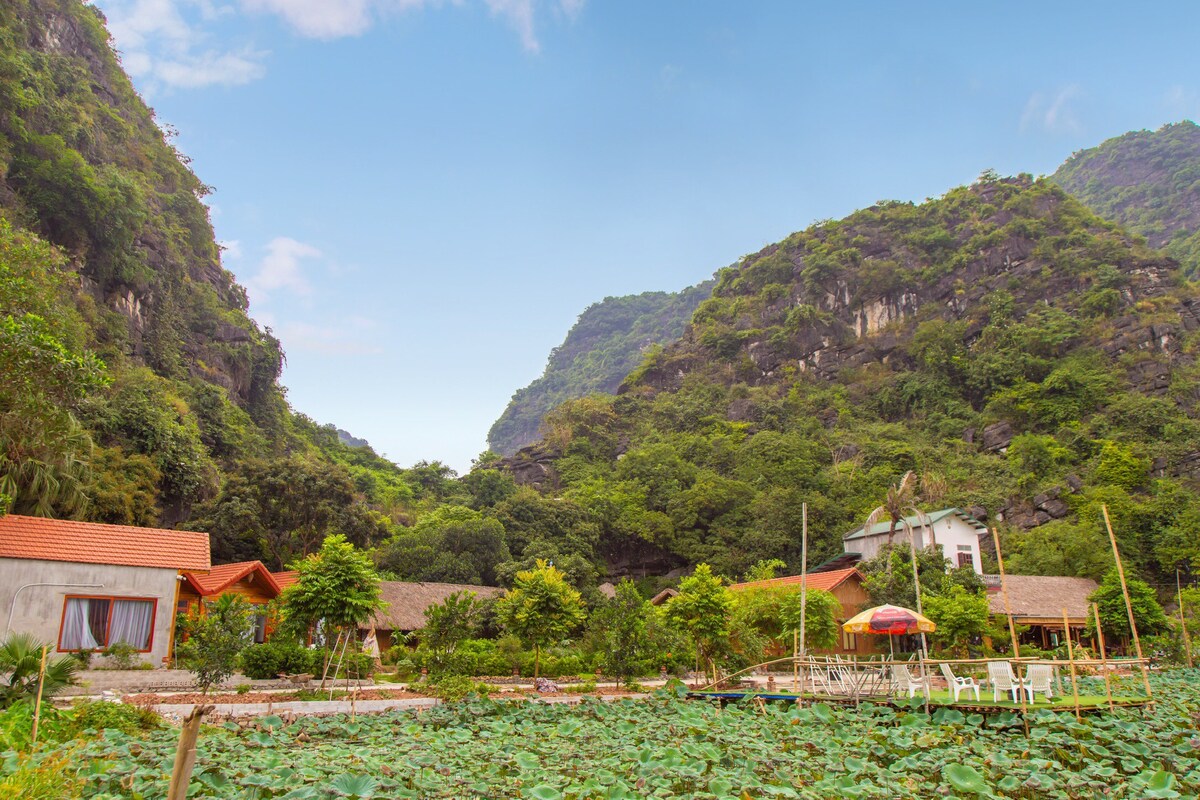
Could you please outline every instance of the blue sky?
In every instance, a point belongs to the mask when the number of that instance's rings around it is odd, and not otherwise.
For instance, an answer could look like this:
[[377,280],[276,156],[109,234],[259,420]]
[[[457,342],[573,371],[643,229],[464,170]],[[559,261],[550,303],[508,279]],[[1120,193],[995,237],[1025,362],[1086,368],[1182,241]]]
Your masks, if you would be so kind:
[[251,315],[274,330],[288,353],[284,381],[295,409],[363,437],[398,464],[437,459],[465,472],[512,393],[540,374],[548,354],[586,306],[610,295],[682,288],[818,219],[835,218],[881,199],[921,200],[971,180],[982,171],[1049,173],[1071,153],[1123,132],[1200,116],[1200,75],[1194,53],[1200,10],[1193,2],[1133,7],[1106,3],[845,3],[582,0],[95,0],[107,16],[124,64],[203,182],[212,185],[212,218],[229,268],[251,292]]

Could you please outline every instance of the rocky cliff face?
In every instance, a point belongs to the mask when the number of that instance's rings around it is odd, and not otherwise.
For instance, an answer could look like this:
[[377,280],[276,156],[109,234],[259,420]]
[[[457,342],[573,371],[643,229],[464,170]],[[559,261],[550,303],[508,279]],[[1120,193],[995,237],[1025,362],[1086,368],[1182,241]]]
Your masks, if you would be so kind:
[[223,267],[202,198],[210,190],[187,168],[187,159],[173,148],[122,70],[112,49],[100,9],[74,0],[20,0],[0,8],[0,106],[7,110],[0,122],[0,208],[12,219],[65,250],[80,275],[80,289],[96,301],[99,350],[110,360],[121,356],[141,361],[166,377],[190,377],[222,386],[238,404],[250,410],[272,393],[281,359],[278,343],[246,316],[246,294]]
[[1189,120],[1164,126],[1156,131],[1131,132],[1074,154],[1053,174],[1052,179],[1102,216],[1120,222],[1131,230],[1144,236],[1152,247],[1164,249],[1193,276],[1200,267],[1200,127]]
[[[918,218],[911,206],[877,207],[763,250],[723,276],[711,304],[702,305],[684,337],[634,375],[622,391],[638,387],[661,391],[677,390],[690,373],[723,362],[725,380],[765,384],[799,373],[830,381],[851,368],[909,358],[910,338],[916,323],[937,319],[963,323],[962,335],[968,347],[989,320],[986,299],[998,292],[1010,293],[1019,309],[1039,304],[1073,310],[1097,283],[1088,266],[1046,246],[1047,239],[1064,236],[1075,221],[1075,201],[1047,184],[1017,179],[978,184],[962,191],[961,212],[936,223],[941,229],[914,237],[912,229],[895,227],[888,219]],[[1096,219],[1089,234],[1112,240],[1112,282],[1119,284],[1110,300],[1114,313],[1097,343],[1111,358],[1142,351],[1152,358],[1130,366],[1130,383],[1151,393],[1165,390],[1163,369],[1183,356],[1182,336],[1200,325],[1195,297],[1170,302],[1170,313],[1153,319],[1136,311],[1140,304],[1153,304],[1174,290],[1177,264]],[[938,254],[920,245],[927,234],[955,252],[954,264],[938,263]]]

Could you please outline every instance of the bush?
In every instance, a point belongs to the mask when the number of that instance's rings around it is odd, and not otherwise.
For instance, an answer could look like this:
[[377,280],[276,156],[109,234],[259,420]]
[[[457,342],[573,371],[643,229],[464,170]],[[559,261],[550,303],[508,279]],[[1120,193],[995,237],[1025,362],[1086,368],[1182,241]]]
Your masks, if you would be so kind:
[[319,674],[322,665],[321,655],[324,651],[312,651],[295,642],[284,642],[270,641],[263,644],[252,645],[244,650],[241,655],[243,673],[248,677],[254,679],[274,679],[281,673],[294,674],[310,673]]
[[74,706],[63,730],[64,738],[75,738],[85,731],[101,731],[111,729],[119,730],[130,735],[163,727],[161,718],[151,710],[137,706],[104,701],[84,701]]
[[108,647],[103,653],[110,663],[110,669],[127,670],[137,668],[141,661],[139,651],[132,645],[126,642],[119,642]]
[[493,686],[485,683],[478,683],[464,676],[447,676],[429,685],[427,690],[434,696],[448,702],[455,702],[463,699],[472,694],[483,696],[497,689]]

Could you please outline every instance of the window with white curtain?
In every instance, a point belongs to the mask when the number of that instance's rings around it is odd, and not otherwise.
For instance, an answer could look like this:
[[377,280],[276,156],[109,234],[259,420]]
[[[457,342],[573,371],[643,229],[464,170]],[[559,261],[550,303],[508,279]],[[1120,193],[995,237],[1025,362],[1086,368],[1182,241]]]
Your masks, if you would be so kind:
[[137,599],[114,597],[71,597],[66,598],[59,644],[59,651],[104,649],[118,643],[126,643],[145,653],[151,649],[155,604],[154,599]]

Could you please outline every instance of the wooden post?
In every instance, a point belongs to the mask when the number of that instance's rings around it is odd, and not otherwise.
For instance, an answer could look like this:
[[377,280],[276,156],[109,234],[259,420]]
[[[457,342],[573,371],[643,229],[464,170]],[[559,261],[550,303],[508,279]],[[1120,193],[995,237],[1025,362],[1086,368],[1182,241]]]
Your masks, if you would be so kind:
[[1000,575],[1001,589],[1013,650],[1013,659],[1019,658],[1019,645],[1006,586],[1006,576],[997,528],[993,526],[992,533]]
[[1114,557],[1120,580],[1136,655],[1140,665],[1147,699],[1153,708],[1153,697],[1148,675],[1148,668],[1144,658],[1135,621],[1122,563],[1116,539],[1109,517],[1106,504],[1102,504],[1101,508],[1113,551]]
[[1183,640],[1187,664],[1190,669],[1194,666],[1189,634],[1187,630],[1181,591],[1179,568],[1176,569],[1177,599]]
[[49,645],[45,645],[42,649],[39,671],[38,687],[35,705],[35,711],[33,720],[31,740],[33,744],[37,743],[40,715],[40,710],[43,692],[47,658]]
[[1093,603],[1092,606],[1096,628],[1099,653],[1104,676],[1106,695],[1109,706],[1111,712],[1115,711],[1111,688],[1111,679],[1109,667],[1107,661],[1105,644],[1098,611],[1098,604]]
[[[931,691],[926,665],[929,658],[925,631],[919,631],[921,646],[920,670],[924,700],[925,714],[929,714],[930,697]],[[906,523],[908,528],[916,604],[917,615],[923,615],[917,558],[915,546],[915,532],[911,524]],[[928,527],[932,529],[931,523]]]
[[800,638],[799,651],[805,654],[809,651],[809,646],[804,637],[805,632],[804,626],[809,607],[809,503],[801,503],[800,508]]
[[202,719],[205,714],[213,710],[214,706],[210,705],[195,706],[184,722],[176,752],[166,800],[186,800],[188,786],[196,757],[196,744]]
[[330,664],[333,654],[337,652],[337,648],[341,642],[342,632],[339,631],[332,650],[327,657],[325,662],[321,681],[320,690],[324,692]]
[[1078,690],[1078,679],[1073,652],[1073,646],[1070,633],[1067,609],[1063,608],[1064,635],[1066,639],[1070,669],[1075,710],[1077,721],[1081,721],[1080,704]]

